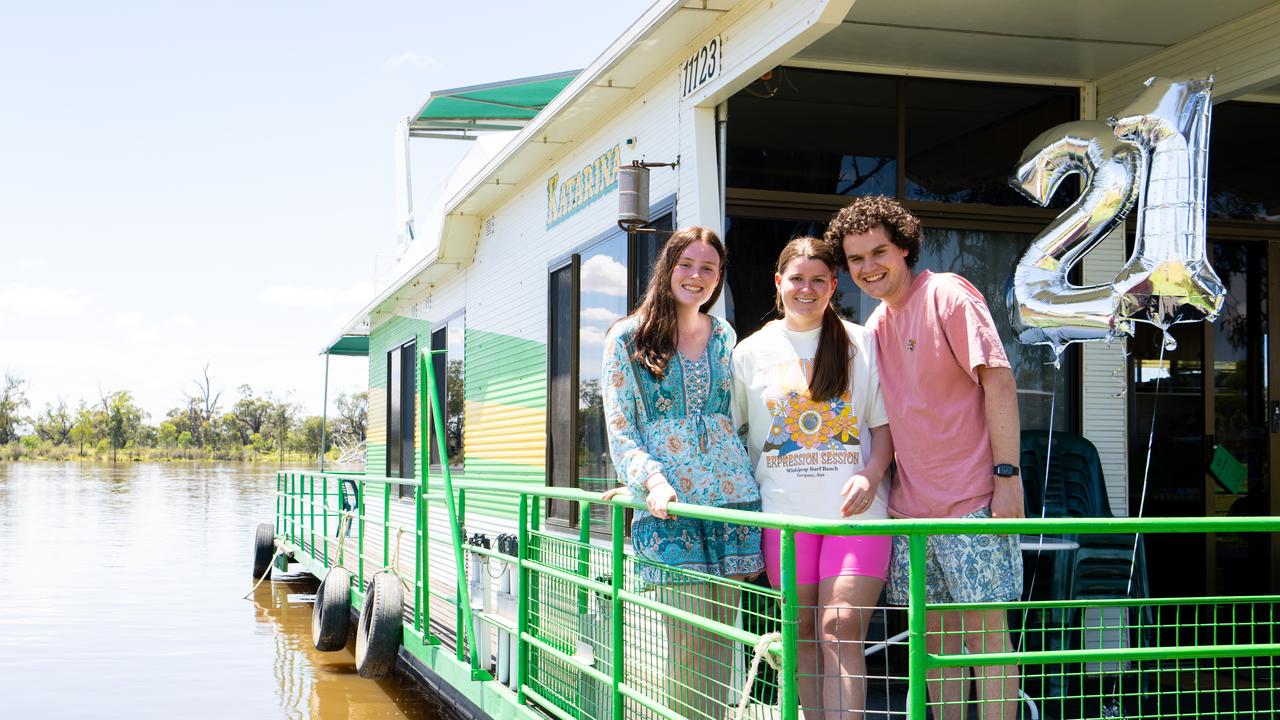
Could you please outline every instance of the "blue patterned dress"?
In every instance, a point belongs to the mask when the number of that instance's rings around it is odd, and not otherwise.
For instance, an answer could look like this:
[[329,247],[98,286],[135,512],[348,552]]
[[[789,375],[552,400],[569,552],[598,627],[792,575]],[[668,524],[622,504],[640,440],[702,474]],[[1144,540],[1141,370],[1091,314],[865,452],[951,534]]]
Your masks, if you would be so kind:
[[[702,358],[692,360],[679,353],[670,360],[665,377],[658,378],[633,359],[633,338],[638,322],[633,316],[616,323],[606,338],[602,373],[603,403],[611,456],[619,475],[635,499],[647,497],[646,480],[660,472],[672,486],[679,502],[754,511],[760,510],[760,491],[752,472],[750,459],[730,420],[730,357],[737,338],[728,323],[712,317],[713,330]],[[639,557],[661,565],[640,564],[640,575],[648,583],[698,582],[697,577],[667,571],[663,566],[721,576],[754,574],[762,568],[759,528],[675,517],[663,521],[639,510],[632,521],[632,544]]]

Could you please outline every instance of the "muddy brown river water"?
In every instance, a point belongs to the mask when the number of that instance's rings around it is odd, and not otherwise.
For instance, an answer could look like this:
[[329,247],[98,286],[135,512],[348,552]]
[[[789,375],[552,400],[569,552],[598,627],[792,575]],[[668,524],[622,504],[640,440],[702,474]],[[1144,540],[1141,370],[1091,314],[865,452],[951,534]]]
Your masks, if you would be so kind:
[[407,677],[372,682],[356,676],[352,651],[317,653],[310,641],[310,605],[296,597],[314,592],[316,582],[308,576],[279,576],[244,599],[252,585],[252,532],[257,523],[272,521],[275,468],[261,465],[125,464],[120,465],[0,463],[0,718],[434,718],[433,705]]

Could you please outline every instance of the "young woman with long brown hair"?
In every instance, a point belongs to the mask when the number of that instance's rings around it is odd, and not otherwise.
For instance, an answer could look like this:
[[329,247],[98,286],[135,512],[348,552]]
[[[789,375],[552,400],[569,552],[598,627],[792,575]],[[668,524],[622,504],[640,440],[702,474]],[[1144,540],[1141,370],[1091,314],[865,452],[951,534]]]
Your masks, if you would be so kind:
[[[825,520],[887,518],[888,485],[884,478],[894,452],[880,391],[874,338],[862,327],[840,319],[833,304],[839,268],[836,250],[824,240],[801,236],[790,241],[779,256],[774,277],[778,318],[742,342],[733,353],[734,415],[745,433],[764,510]],[[866,627],[885,580],[892,542],[890,536],[828,536],[797,532],[796,557],[800,634],[798,692],[806,719],[862,718],[865,701],[865,666],[863,649]],[[779,531],[765,529],[761,541],[770,582],[778,588],[781,574]]]
[[[603,403],[611,456],[627,492],[646,501],[646,510],[637,512],[632,523],[632,541],[642,579],[657,586],[665,603],[731,625],[739,596],[731,583],[704,582],[691,572],[738,579],[758,573],[762,567],[759,528],[670,516],[667,510],[672,501],[743,510],[759,510],[760,497],[749,459],[730,418],[730,360],[736,337],[729,324],[706,313],[721,293],[726,251],[716,234],[707,228],[691,227],[676,231],[662,248],[640,308],[611,327],[606,339],[602,373]],[[731,643],[682,622],[668,621],[669,696],[672,710],[688,718],[721,718],[731,663]],[[606,492],[606,499],[624,489]]]

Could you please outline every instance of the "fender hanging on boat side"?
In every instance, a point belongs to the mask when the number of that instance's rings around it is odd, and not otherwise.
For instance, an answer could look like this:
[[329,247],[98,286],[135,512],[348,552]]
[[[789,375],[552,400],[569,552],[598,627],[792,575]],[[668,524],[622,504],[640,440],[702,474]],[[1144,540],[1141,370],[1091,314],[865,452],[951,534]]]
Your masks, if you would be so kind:
[[386,676],[394,665],[403,634],[403,589],[398,576],[389,572],[381,572],[374,575],[367,586],[364,606],[361,613],[356,638],[356,665],[359,676],[367,678],[380,678]]
[[274,526],[269,523],[259,523],[255,531],[254,546],[253,574],[254,580],[259,580],[269,571],[270,565],[275,553],[274,540]]
[[326,652],[340,650],[346,646],[350,621],[350,589],[351,573],[343,567],[333,567],[327,572],[316,593],[313,607],[311,628],[313,644],[317,650]]

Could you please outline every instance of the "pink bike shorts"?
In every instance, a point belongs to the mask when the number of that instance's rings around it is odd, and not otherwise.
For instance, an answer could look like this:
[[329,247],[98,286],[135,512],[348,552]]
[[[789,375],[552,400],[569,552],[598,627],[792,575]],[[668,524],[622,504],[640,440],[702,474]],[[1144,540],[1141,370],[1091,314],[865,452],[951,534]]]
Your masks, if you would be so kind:
[[[826,578],[849,575],[874,577],[884,580],[887,575],[892,547],[892,536],[830,536],[798,532],[796,538],[797,583],[801,585],[816,584]],[[780,556],[781,530],[765,528],[762,532],[761,542],[767,576],[773,588],[779,587],[781,580],[781,565]]]

